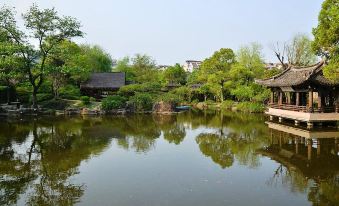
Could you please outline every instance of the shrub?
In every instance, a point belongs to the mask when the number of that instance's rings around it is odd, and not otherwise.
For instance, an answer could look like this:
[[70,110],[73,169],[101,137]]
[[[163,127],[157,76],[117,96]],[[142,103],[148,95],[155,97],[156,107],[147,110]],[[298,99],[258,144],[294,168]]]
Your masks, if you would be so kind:
[[84,105],[88,105],[90,102],[90,97],[86,96],[81,96],[80,99]]
[[137,93],[146,93],[144,92],[151,93],[155,93],[160,91],[161,89],[161,85],[158,83],[145,83],[143,84],[133,84],[124,86],[120,88],[118,94],[125,97],[129,97],[133,96]]
[[102,104],[101,106],[103,110],[108,111],[112,110],[113,109],[118,109],[124,107],[125,103],[126,103],[126,99],[125,98],[118,95],[113,95],[115,96],[109,96],[105,98],[102,100]]
[[[38,93],[36,97],[37,97],[37,102],[41,102],[53,99],[55,97],[50,93]],[[32,95],[30,95],[29,100],[30,104],[32,101]]]
[[46,101],[42,103],[41,102],[41,106],[44,108],[51,109],[60,110],[64,110],[68,105],[68,103],[66,101],[62,100],[57,100],[54,99]]
[[81,95],[80,90],[78,87],[71,85],[67,85],[64,87],[60,88],[59,93],[59,95],[61,98],[73,100],[77,100],[79,99]]
[[96,100],[94,97],[90,97],[90,101],[93,102],[97,101]]
[[17,97],[21,103],[29,103],[31,96],[31,89],[27,87],[17,87],[16,90]]
[[263,104],[255,102],[242,102],[237,105],[237,110],[244,112],[257,113],[259,113],[264,112],[265,108]]
[[173,93],[166,93],[158,97],[159,98],[156,100],[161,101],[168,103],[178,104],[178,103],[182,102],[182,98],[178,95]]
[[138,111],[148,111],[152,110],[153,105],[153,101],[154,102],[151,94],[147,93],[136,93],[136,95],[132,96],[130,99],[130,103],[134,105],[135,109]]
[[229,110],[233,108],[232,107],[234,103],[232,100],[225,100],[221,105],[221,109]]

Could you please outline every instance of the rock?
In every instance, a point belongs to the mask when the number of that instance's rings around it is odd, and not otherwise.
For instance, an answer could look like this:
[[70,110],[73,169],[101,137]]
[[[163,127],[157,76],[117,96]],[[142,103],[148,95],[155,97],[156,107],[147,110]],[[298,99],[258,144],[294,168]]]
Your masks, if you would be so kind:
[[176,105],[172,103],[168,103],[161,101],[162,102],[158,102],[153,105],[153,112],[158,113],[169,113],[176,112],[175,106]]

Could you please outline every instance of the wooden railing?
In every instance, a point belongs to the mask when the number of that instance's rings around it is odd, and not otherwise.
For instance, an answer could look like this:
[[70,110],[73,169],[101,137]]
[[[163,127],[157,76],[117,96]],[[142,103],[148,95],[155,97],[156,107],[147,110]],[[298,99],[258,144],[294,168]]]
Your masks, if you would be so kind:
[[[309,108],[306,106],[299,106],[295,105],[283,104],[270,103],[269,102],[268,107],[276,109],[289,110],[289,111],[306,112],[310,112]],[[338,109],[336,110],[335,106],[331,107],[324,107],[320,109],[318,108],[313,108],[313,113],[333,113],[337,111],[338,111]]]

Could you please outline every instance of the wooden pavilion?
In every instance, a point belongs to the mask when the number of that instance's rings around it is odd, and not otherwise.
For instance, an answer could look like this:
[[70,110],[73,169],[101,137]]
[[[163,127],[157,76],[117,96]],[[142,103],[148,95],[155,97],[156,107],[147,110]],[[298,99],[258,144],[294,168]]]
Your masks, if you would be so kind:
[[281,73],[271,78],[259,80],[255,80],[259,84],[271,89],[271,94],[270,101],[268,105],[268,109],[266,113],[273,119],[273,117],[279,117],[279,121],[281,121],[285,118],[294,120],[297,125],[300,121],[307,122],[309,127],[312,127],[314,122],[339,121],[339,84],[335,83],[324,77],[322,69],[326,64],[322,61],[312,66],[306,67],[298,67],[291,65]]
[[108,72],[106,73],[92,73],[88,80],[83,84],[82,83],[80,87],[82,94],[100,99],[106,96],[119,90],[119,88],[126,85],[126,77],[124,72]]

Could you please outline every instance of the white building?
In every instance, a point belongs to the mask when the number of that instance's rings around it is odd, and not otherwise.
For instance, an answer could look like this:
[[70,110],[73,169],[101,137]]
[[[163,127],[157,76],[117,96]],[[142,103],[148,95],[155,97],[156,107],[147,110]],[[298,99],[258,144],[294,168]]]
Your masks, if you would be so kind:
[[187,60],[183,65],[184,70],[187,72],[193,72],[193,70],[198,69],[200,66],[202,62],[202,61],[191,60]]

